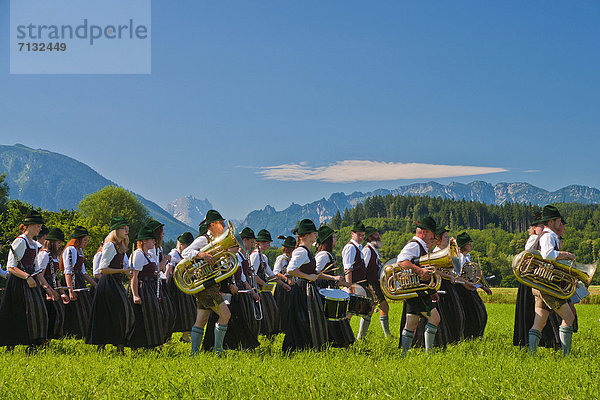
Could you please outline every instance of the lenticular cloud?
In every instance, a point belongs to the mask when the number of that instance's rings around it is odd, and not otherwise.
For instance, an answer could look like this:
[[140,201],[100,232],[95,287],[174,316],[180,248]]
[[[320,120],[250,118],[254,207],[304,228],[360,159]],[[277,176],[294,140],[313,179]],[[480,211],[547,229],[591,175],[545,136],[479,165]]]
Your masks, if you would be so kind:
[[299,181],[312,180],[338,183],[364,181],[380,181],[410,179],[418,179],[441,178],[478,175],[505,172],[509,170],[502,168],[453,165],[443,165],[419,163],[401,163],[359,160],[345,160],[321,167],[309,167],[305,163],[291,164],[285,164],[274,166],[262,167],[258,173],[267,179],[283,181]]

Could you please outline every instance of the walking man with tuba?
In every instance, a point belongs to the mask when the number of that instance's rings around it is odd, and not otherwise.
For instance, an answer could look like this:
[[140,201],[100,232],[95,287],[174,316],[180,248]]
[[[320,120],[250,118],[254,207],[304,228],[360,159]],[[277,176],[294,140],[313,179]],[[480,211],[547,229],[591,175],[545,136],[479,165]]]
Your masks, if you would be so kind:
[[[424,339],[426,351],[430,351],[433,347],[435,338],[440,320],[440,315],[436,307],[433,302],[438,300],[438,294],[434,291],[427,290],[419,292],[419,296],[404,301],[404,308],[406,311],[406,322],[401,334],[400,345],[403,355],[410,349],[420,317],[422,316],[426,318],[427,322],[425,326]],[[428,250],[434,243],[434,234],[436,230],[436,222],[430,217],[426,217],[421,222],[416,222],[417,228],[414,236],[404,247],[397,258],[397,263],[401,268],[411,270],[420,277],[422,281],[429,281],[431,273],[428,269],[422,268],[418,265],[418,259],[427,254]]]
[[[535,317],[533,325],[529,332],[529,352],[534,356],[542,336],[541,332],[546,324],[550,311],[553,310],[562,318],[562,322],[559,328],[559,337],[564,357],[570,353],[573,330],[573,324],[575,316],[569,304],[567,299],[561,299],[534,288],[532,292],[535,298]],[[546,260],[574,260],[576,255],[560,250],[559,239],[558,233],[565,222],[557,208],[548,204],[542,211],[542,217],[540,221],[544,224],[544,229],[539,236],[540,255]]]

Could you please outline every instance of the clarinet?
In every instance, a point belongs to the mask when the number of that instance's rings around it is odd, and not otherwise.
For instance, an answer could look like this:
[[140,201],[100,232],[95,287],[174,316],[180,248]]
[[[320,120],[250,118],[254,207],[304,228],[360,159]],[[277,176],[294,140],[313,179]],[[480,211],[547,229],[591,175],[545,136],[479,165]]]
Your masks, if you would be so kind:
[[158,261],[157,266],[156,277],[157,281],[156,290],[156,296],[160,301],[160,289],[161,285],[160,276],[160,263],[159,250],[156,246],[155,248],[155,252],[157,261]]

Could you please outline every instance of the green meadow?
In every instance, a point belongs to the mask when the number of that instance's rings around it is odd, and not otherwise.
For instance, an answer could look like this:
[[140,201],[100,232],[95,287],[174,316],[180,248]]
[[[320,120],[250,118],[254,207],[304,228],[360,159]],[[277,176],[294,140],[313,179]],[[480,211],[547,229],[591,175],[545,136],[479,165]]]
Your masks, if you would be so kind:
[[[514,304],[499,302],[487,302],[489,319],[484,338],[465,342],[428,354],[420,349],[412,349],[407,357],[400,357],[397,339],[384,339],[378,320],[374,318],[367,339],[347,349],[330,349],[319,353],[308,351],[287,356],[281,353],[282,334],[272,342],[261,337],[261,346],[252,352],[228,351],[222,359],[206,352],[192,359],[189,355],[189,345],[178,342],[179,334],[175,334],[171,343],[159,350],[139,352],[126,351],[126,355],[120,355],[110,346],[102,353],[80,341],[69,339],[53,340],[47,348],[28,356],[22,346],[9,353],[0,350],[0,399],[30,399],[53,398],[61,399],[164,398],[198,399],[265,398],[329,398],[333,399],[398,398],[460,398],[591,399],[600,397],[600,305],[586,304],[578,306],[580,330],[573,337],[573,354],[564,360],[558,352],[541,347],[536,358],[528,356],[525,350],[512,346]],[[402,304],[392,304],[390,322],[394,334],[398,336]],[[512,299],[511,289],[495,289],[497,299]],[[352,324],[356,333],[359,319],[353,317]]]

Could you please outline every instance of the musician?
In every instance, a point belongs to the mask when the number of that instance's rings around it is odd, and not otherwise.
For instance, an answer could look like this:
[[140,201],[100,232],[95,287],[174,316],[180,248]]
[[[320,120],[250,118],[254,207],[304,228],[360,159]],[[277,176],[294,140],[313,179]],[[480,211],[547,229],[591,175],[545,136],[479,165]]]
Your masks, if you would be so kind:
[[[403,328],[399,345],[405,355],[412,344],[415,330],[419,322],[420,316],[426,317],[427,321],[424,332],[424,343],[426,351],[432,350],[440,319],[439,313],[433,302],[439,300],[437,293],[432,293],[429,291],[421,291],[418,297],[409,299],[404,301],[403,310],[406,310],[406,322]],[[402,268],[411,270],[423,280],[427,281],[430,277],[430,273],[427,269],[421,268],[418,264],[418,259],[427,254],[428,248],[432,246],[434,242],[434,234],[437,228],[436,223],[431,217],[427,217],[422,220],[416,222],[416,228],[415,235],[404,247],[397,258],[398,265]]]
[[177,238],[176,248],[172,249],[169,254],[166,272],[167,280],[167,290],[173,304],[175,314],[174,319],[173,332],[182,332],[180,342],[189,343],[191,340],[189,334],[191,328],[194,324],[196,317],[196,305],[194,296],[183,293],[177,286],[173,278],[173,274],[175,266],[183,259],[181,252],[191,244],[194,240],[193,235],[189,232],[185,232]]
[[10,350],[16,345],[28,345],[28,351],[33,351],[46,340],[48,333],[48,318],[43,296],[43,291],[54,299],[58,297],[57,293],[49,286],[42,274],[37,261],[38,247],[33,238],[38,235],[44,222],[42,216],[36,211],[30,211],[25,216],[19,230],[21,234],[12,242],[9,252],[7,264],[7,269],[9,273],[4,295],[0,304],[0,346],[7,346]]
[[284,333],[287,326],[289,299],[291,288],[290,286],[292,283],[286,275],[288,263],[293,251],[296,247],[296,239],[292,236],[286,236],[282,245],[282,254],[276,258],[273,271],[275,275],[279,277],[282,282],[286,282],[290,288],[289,290],[278,284],[276,286],[274,296],[279,310],[280,320],[280,331]]
[[328,340],[328,334],[326,321],[320,296],[315,282],[318,277],[316,270],[316,261],[309,248],[317,241],[317,230],[312,220],[306,219],[300,221],[297,228],[298,240],[298,246],[293,252],[286,272],[297,280],[292,287],[290,298],[288,323],[282,348],[284,352],[311,348],[317,350],[321,350]]
[[99,350],[104,349],[106,344],[111,344],[117,347],[118,352],[123,353],[125,345],[128,341],[134,326],[134,311],[125,289],[119,277],[123,275],[129,279],[133,274],[125,254],[129,245],[129,223],[122,217],[116,216],[111,218],[110,232],[104,241],[99,262],[99,271],[101,275],[93,301],[86,341],[87,344],[97,345]]
[[[194,355],[199,352],[204,332],[204,328],[208,321],[211,310],[217,313],[219,317],[214,330],[214,352],[220,355],[223,351],[223,342],[227,329],[227,325],[231,315],[230,310],[224,302],[219,290],[219,285],[212,284],[196,294],[197,316],[191,331],[191,354]],[[182,251],[182,255],[186,260],[197,259],[203,259],[210,264],[214,264],[214,259],[209,253],[199,251],[213,239],[224,233],[225,225],[224,219],[218,211],[214,210],[208,210],[204,220],[201,224],[201,234],[187,248]]]
[[[258,284],[261,288],[270,280],[277,278],[269,266],[267,256],[263,253],[269,249],[272,239],[269,231],[262,229],[256,236],[256,248],[250,255],[250,266],[255,274]],[[273,295],[270,291],[261,291],[259,294],[261,301],[263,312],[263,318],[261,322],[261,334],[270,336],[281,332],[281,326],[279,310],[277,303]],[[282,285],[286,291],[290,291],[291,287],[284,282],[277,279],[277,285]]]
[[[440,314],[441,321],[438,327],[438,333],[436,337],[436,344],[441,345],[458,342],[463,338],[465,323],[465,314],[456,286],[461,284],[456,282],[457,280],[457,274],[448,273],[438,270],[438,272],[443,278],[440,290],[447,292],[443,295],[439,296],[437,307]],[[434,253],[446,249],[449,244],[449,232],[444,226],[440,226],[436,229],[435,242],[436,247],[433,250]],[[470,283],[465,281],[465,285],[473,286]],[[461,282],[460,277],[458,281]]]
[[165,342],[169,342],[172,335],[176,312],[174,306],[167,288],[167,280],[166,271],[167,265],[170,260],[170,256],[164,254],[162,246],[163,246],[164,234],[164,224],[151,218],[147,223],[148,227],[153,230],[155,238],[155,247],[151,249],[151,253],[158,268],[159,302],[163,310],[163,314],[165,326]]
[[380,314],[379,318],[384,334],[386,338],[390,337],[394,338],[389,329],[389,306],[385,297],[382,291],[379,279],[381,266],[382,265],[378,251],[382,246],[380,233],[375,227],[367,226],[365,229],[365,236],[367,244],[363,247],[362,251],[367,270],[367,280],[370,290],[367,292],[372,296],[374,303],[379,305]]
[[89,241],[89,234],[87,229],[82,226],[77,226],[74,231],[65,247],[59,260],[61,268],[64,272],[64,276],[61,280],[61,284],[68,287],[70,301],[65,307],[65,316],[64,331],[65,335],[71,335],[83,339],[87,332],[92,302],[92,296],[85,283],[89,283],[95,289],[97,284],[86,272],[84,261],[84,251]]
[[[487,311],[484,303],[477,292],[477,288],[480,287],[489,295],[492,293],[490,289],[484,285],[475,286],[469,282],[461,286],[457,286],[457,290],[465,313],[465,320],[464,339],[482,337],[487,323]],[[457,236],[457,244],[461,252],[459,256],[460,264],[461,269],[466,263],[471,262],[470,253],[472,249],[472,240],[470,236],[467,232],[463,232]],[[461,272],[457,264],[456,273],[460,274]]]
[[38,265],[43,271],[44,277],[49,286],[60,295],[54,298],[50,295],[46,294],[45,303],[49,321],[48,330],[48,339],[57,339],[63,336],[63,328],[65,316],[65,306],[69,301],[69,297],[63,289],[58,289],[60,282],[58,275],[60,254],[65,241],[64,234],[58,227],[50,230],[45,240],[43,248],[39,252],[37,258]]
[[39,249],[42,249],[45,243],[47,235],[50,233],[49,229],[46,225],[42,225],[42,228],[39,234],[36,238],[35,241],[38,246]]
[[[535,299],[535,318],[532,327],[529,331],[529,350],[532,355],[535,355],[541,336],[541,332],[547,321],[550,311],[553,310],[562,318],[562,322],[559,328],[559,337],[564,356],[570,354],[573,330],[573,325],[575,316],[567,300],[560,299],[542,292],[537,289],[531,289]],[[558,233],[564,224],[564,220],[556,207],[548,205],[543,208],[541,221],[544,225],[544,229],[539,237],[540,253],[545,260],[574,260],[576,255],[560,250]]]
[[100,266],[100,262],[102,254],[102,249],[104,244],[104,240],[103,240],[94,256],[92,261],[93,273],[93,277],[96,282],[98,282],[101,277]]
[[[352,284],[361,286],[365,294],[369,293],[367,278],[367,271],[362,251],[362,243],[365,237],[365,226],[360,220],[353,225],[351,236],[351,240],[346,244],[342,250],[342,259],[346,281]],[[360,321],[359,330],[357,337],[360,340],[366,336],[371,319],[370,316],[362,316]],[[351,289],[352,293],[356,293],[356,285]]]
[[251,228],[245,227],[240,233],[243,248],[239,247],[236,254],[239,266],[234,275],[234,281],[240,291],[239,295],[244,305],[244,318],[248,327],[248,331],[244,338],[245,338],[244,348],[254,348],[259,346],[258,338],[262,316],[262,307],[260,304],[260,298],[258,294],[258,284],[255,291],[251,283],[255,282],[253,270],[250,267],[249,256],[246,250],[255,248],[255,233]]
[[133,304],[134,316],[134,327],[126,346],[136,349],[142,348],[147,349],[161,346],[165,341],[165,327],[163,309],[160,305],[157,293],[157,278],[158,268],[151,251],[155,246],[155,235],[151,227],[145,225],[139,231],[136,238],[137,246],[131,257],[132,277],[128,293]]
[[[346,282],[344,276],[334,276],[336,260],[333,254],[333,249],[337,242],[337,234],[333,229],[326,225],[321,225],[318,230],[317,241],[317,252],[315,256],[316,268],[316,272],[318,273],[317,286],[326,288],[327,287],[337,288],[338,286],[351,287],[350,283]],[[329,338],[328,342],[333,347],[347,347],[355,342],[354,334],[350,325],[350,320],[346,318],[339,321],[333,321],[327,320],[327,326]]]
[[[533,324],[535,317],[535,299],[533,295],[531,287],[519,282],[517,294],[514,325],[513,341],[513,345],[518,346],[529,346],[529,330]],[[552,348],[556,349],[560,348],[559,329],[561,319],[556,312],[552,311],[542,331],[542,336],[539,343],[540,346]],[[540,251],[539,238],[545,228],[541,221],[542,215],[541,211],[532,216],[532,221],[529,230],[529,236],[525,246],[525,250],[534,251]]]

